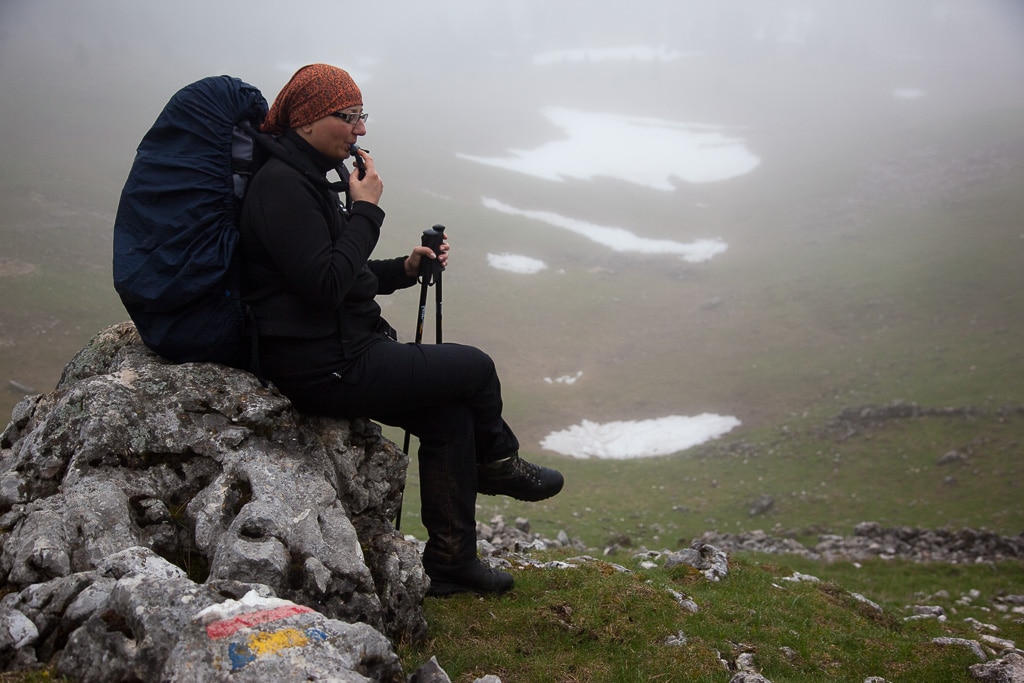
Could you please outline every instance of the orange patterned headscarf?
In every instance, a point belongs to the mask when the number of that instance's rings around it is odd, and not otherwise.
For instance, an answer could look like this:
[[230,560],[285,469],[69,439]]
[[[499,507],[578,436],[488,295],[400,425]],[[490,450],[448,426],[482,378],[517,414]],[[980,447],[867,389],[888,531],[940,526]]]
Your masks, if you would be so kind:
[[311,64],[298,70],[277,96],[262,126],[262,131],[279,134],[290,128],[295,128],[317,120],[330,114],[362,103],[361,92],[347,72],[337,67],[325,64]]

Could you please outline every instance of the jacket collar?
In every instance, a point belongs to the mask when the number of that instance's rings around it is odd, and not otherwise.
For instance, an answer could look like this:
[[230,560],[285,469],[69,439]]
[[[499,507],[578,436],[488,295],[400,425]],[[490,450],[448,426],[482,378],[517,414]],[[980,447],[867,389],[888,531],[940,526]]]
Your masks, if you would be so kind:
[[315,168],[321,173],[325,174],[329,171],[338,167],[341,162],[326,155],[316,149],[305,140],[293,129],[289,129],[284,132],[283,138],[294,146],[295,150],[309,158]]

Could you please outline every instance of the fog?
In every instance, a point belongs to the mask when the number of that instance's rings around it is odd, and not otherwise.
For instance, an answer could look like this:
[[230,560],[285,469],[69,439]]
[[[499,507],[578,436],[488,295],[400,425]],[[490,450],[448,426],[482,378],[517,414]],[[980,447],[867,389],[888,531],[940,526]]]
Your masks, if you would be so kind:
[[[528,0],[349,3],[194,2],[5,0],[0,5],[0,117],[5,127],[0,169],[0,406],[6,414],[25,392],[50,390],[72,354],[103,326],[127,318],[110,284],[110,232],[118,196],[139,141],[173,91],[199,78],[227,72],[274,96],[299,65],[323,61],[349,69],[363,91],[370,149],[385,181],[384,207],[388,216],[378,256],[404,254],[433,223],[446,224],[454,247],[445,289],[446,340],[478,344],[496,357],[511,417],[528,448],[579,457],[645,457],[677,452],[737,428],[772,423],[826,401],[838,407],[858,401],[916,397],[922,383],[965,365],[985,369],[991,355],[924,367],[892,350],[947,339],[942,348],[958,346],[967,327],[1018,334],[1024,241],[1020,198],[998,192],[1024,178],[1024,4],[1011,0],[836,1],[826,0],[641,1],[633,4]],[[977,245],[983,234],[999,256],[978,278],[960,276],[940,302],[929,295],[961,266],[948,255]],[[384,301],[387,318],[409,339],[415,296]],[[996,363],[1023,368],[1003,341]],[[948,393],[985,391],[965,380]]]

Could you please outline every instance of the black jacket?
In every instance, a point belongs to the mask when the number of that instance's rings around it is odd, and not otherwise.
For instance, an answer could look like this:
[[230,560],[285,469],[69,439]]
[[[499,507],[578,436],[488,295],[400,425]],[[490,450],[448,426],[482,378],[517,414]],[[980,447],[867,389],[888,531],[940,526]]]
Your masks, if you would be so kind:
[[346,213],[336,193],[325,184],[325,173],[337,164],[290,131],[280,139],[291,161],[272,155],[253,176],[242,207],[240,251],[242,258],[243,296],[253,309],[260,338],[322,339],[325,345],[340,345],[340,356],[351,359],[370,344],[381,340],[380,331],[388,328],[374,297],[416,284],[404,271],[404,257],[386,260],[368,260],[379,238],[384,212],[377,205],[356,201]]

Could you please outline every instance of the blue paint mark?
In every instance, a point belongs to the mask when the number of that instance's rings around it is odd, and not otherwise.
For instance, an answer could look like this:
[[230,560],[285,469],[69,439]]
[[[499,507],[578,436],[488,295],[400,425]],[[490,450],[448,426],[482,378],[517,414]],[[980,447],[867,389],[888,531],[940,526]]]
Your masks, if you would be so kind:
[[322,641],[326,641],[328,638],[328,634],[325,632],[315,627],[311,627],[306,629],[305,633],[310,639]]
[[240,669],[257,658],[244,643],[239,643],[233,642],[229,645],[228,654],[232,664],[232,671]]

